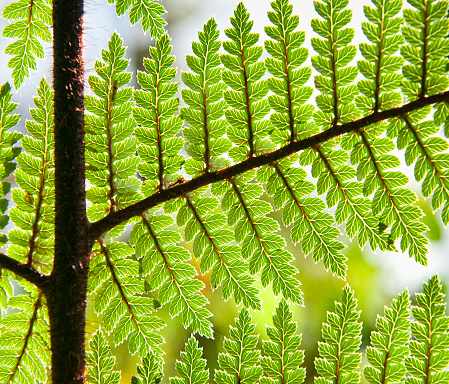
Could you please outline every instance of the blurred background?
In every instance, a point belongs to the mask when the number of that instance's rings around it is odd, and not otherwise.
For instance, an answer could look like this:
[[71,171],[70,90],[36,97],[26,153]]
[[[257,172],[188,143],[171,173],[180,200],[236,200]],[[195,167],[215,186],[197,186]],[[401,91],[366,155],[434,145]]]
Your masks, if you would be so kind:
[[[321,339],[320,333],[321,323],[325,320],[326,310],[334,310],[334,301],[340,299],[342,289],[347,282],[354,290],[362,311],[363,331],[363,350],[369,341],[369,334],[374,327],[377,314],[383,314],[383,307],[406,288],[413,294],[421,290],[422,283],[435,273],[439,274],[447,289],[449,281],[449,231],[443,227],[438,211],[434,216],[429,202],[420,197],[420,204],[425,213],[425,222],[431,230],[427,234],[431,242],[429,249],[429,265],[424,267],[409,259],[407,254],[374,252],[366,248],[362,251],[356,242],[345,239],[349,273],[345,282],[326,272],[322,264],[315,265],[310,257],[305,258],[299,246],[288,242],[287,248],[295,257],[295,265],[300,272],[299,276],[304,294],[305,307],[292,306],[299,332],[303,335],[302,347],[306,350],[307,383],[312,383],[316,373],[313,366],[313,360],[317,353],[317,341]],[[152,42],[149,34],[143,35],[140,23],[131,27],[127,15],[117,18],[114,7],[105,0],[86,0],[85,29],[85,59],[88,74],[92,72],[94,62],[114,31],[118,32],[128,47],[127,57],[131,59],[130,70],[141,69],[142,58],[148,55],[148,47]],[[164,0],[163,4],[168,12],[165,17],[167,21],[166,28],[172,39],[173,51],[177,58],[176,64],[180,70],[186,70],[185,55],[191,53],[191,40],[197,40],[197,32],[210,17],[215,17],[221,31],[230,26],[229,19],[238,3],[238,0]],[[222,349],[223,338],[229,334],[229,325],[233,323],[238,311],[232,300],[224,303],[219,289],[213,293],[208,286],[204,292],[211,303],[209,308],[214,315],[215,340],[199,338],[211,372],[210,383],[213,379],[213,370],[216,366],[217,355]],[[167,343],[162,347],[167,354],[163,382],[168,384],[168,377],[175,375],[174,364],[190,334],[180,326],[178,319],[170,319],[166,309],[161,309],[161,315],[168,324],[162,332]],[[38,67],[12,100],[21,104],[18,111],[22,116],[19,129],[24,129],[24,122],[29,116],[28,109],[32,105],[32,97],[42,75],[51,83],[51,47],[45,46],[46,59],[38,61]],[[260,287],[262,291],[264,307],[262,312],[251,312],[262,338],[266,338],[265,325],[272,325],[271,316],[279,300],[271,294],[270,288],[264,290]],[[306,31],[306,46],[310,48],[310,38],[314,35],[310,27],[310,20],[315,16],[312,0],[292,0],[294,12],[300,16],[300,29]],[[262,27],[268,23],[266,12],[270,7],[269,0],[244,0],[254,22],[254,29],[261,33],[261,42],[266,38]],[[128,355],[126,344],[112,349],[117,356],[117,368],[122,369],[122,383],[129,383],[131,375],[135,374],[138,358]],[[351,0],[349,6],[354,12],[352,26],[356,31],[354,44],[364,41],[360,25],[363,20],[363,5],[369,1]],[[7,67],[8,56],[1,54],[0,59],[0,83],[9,80],[11,71]],[[90,308],[87,331],[92,334],[98,326],[101,319],[97,319]],[[11,40],[1,38],[0,45],[2,53]],[[404,167],[403,171],[413,179],[413,169]],[[289,241],[290,230],[283,228],[283,236]],[[6,23],[5,19],[0,19],[0,27],[2,31]],[[419,185],[411,184],[412,188],[419,194]],[[280,211],[271,216],[281,220]],[[1,8],[13,1],[3,0]]]

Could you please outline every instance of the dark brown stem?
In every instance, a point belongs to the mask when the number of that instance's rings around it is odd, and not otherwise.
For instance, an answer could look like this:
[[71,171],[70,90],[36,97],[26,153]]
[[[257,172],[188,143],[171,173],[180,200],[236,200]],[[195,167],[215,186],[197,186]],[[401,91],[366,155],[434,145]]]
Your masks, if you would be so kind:
[[83,0],[53,0],[53,67],[54,85],[55,173],[55,237],[54,264],[50,279],[51,286],[45,293],[47,298],[50,328],[52,359],[52,380],[54,384],[85,383],[85,318],[88,269],[91,249],[88,239],[88,222],[86,214],[85,197],[84,115],[83,10]]
[[422,68],[422,76],[421,83],[420,98],[424,97],[427,91],[426,87],[427,73],[427,52],[428,30],[428,13],[427,6],[428,6],[427,2],[428,1],[424,2],[424,24],[423,39]]
[[49,281],[49,277],[40,273],[31,266],[26,264],[22,264],[18,261],[0,253],[0,269],[6,269],[14,273],[18,276],[23,278],[33,284],[40,289],[44,290]]
[[246,106],[247,117],[248,131],[248,142],[250,151],[248,157],[251,158],[253,157],[255,152],[254,149],[254,137],[252,127],[252,118],[250,101],[249,88],[247,72],[246,64],[244,54],[243,47],[241,50],[242,68],[242,72],[244,79],[245,90]]
[[400,117],[410,112],[432,104],[449,101],[449,91],[423,98],[418,99],[402,106],[371,114],[357,120],[340,125],[334,126],[327,130],[304,139],[289,144],[275,151],[256,156],[224,169],[206,174],[156,193],[134,204],[114,213],[109,214],[104,218],[96,222],[91,225],[89,237],[91,244],[104,233],[119,224],[141,214],[147,210],[169,200],[180,197],[201,187],[223,180],[228,179],[249,170],[277,161],[294,153],[317,145],[325,142],[333,138],[349,132],[352,132],[370,125],[391,118]]

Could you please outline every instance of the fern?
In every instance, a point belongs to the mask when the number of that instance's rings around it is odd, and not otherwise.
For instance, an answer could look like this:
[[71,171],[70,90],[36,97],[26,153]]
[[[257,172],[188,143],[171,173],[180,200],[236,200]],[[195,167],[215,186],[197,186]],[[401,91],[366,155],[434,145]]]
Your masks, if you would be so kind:
[[202,348],[198,347],[198,341],[192,335],[185,344],[185,352],[181,352],[181,361],[176,360],[176,370],[181,377],[170,378],[170,384],[206,384],[209,378],[209,371],[205,369],[206,367],[206,359],[201,358],[202,352]]
[[449,364],[449,317],[445,315],[446,309],[446,305],[443,301],[444,296],[442,292],[442,286],[439,277],[435,274],[428,282],[423,285],[423,292],[416,295],[417,305],[412,307],[412,314],[415,320],[411,325],[412,334],[414,338],[410,343],[410,357],[406,359],[407,370],[411,375],[405,379],[407,384],[424,383],[443,383],[449,381],[449,372],[447,368]]
[[360,316],[360,311],[357,311],[357,301],[354,296],[354,292],[347,285],[343,290],[341,302],[335,302],[335,313],[331,312],[327,312],[326,323],[323,323],[322,332],[324,342],[319,342],[319,349],[320,358],[315,358],[315,367],[320,377],[315,378],[315,383],[319,384],[332,383],[356,383],[360,382],[360,372],[357,372],[361,362],[361,353],[357,352],[361,343],[361,335],[362,325],[358,320]]
[[45,299],[42,293],[37,290],[31,285],[27,283],[21,283],[26,292],[9,298],[8,303],[8,307],[16,309],[16,311],[1,319],[0,334],[0,357],[2,364],[0,367],[0,382],[31,383],[37,382],[39,383],[47,383],[47,370],[50,366],[50,345],[48,321],[48,317],[45,305]]
[[151,353],[142,359],[142,365],[137,367],[137,375],[133,376],[132,375],[131,384],[159,384],[163,376],[162,370],[161,363],[157,357],[152,353]]
[[279,304],[273,317],[273,323],[274,327],[267,327],[267,334],[271,341],[263,341],[263,350],[265,355],[261,359],[261,364],[263,369],[264,375],[260,380],[261,384],[288,383],[300,384],[303,383],[306,375],[306,369],[299,366],[304,362],[304,351],[299,349],[301,341],[301,336],[295,335],[297,325],[292,320],[292,313],[286,301],[282,300]]
[[17,38],[17,40],[7,46],[5,53],[13,56],[8,63],[8,67],[13,69],[12,75],[15,89],[19,88],[23,82],[25,77],[29,77],[29,69],[37,69],[36,58],[44,58],[44,49],[41,42],[50,43],[52,38],[49,28],[52,24],[51,13],[52,15],[51,2],[48,0],[20,0],[6,6],[3,10],[2,17],[11,20],[19,20],[11,23],[4,28],[2,33],[2,37],[11,38]]
[[121,375],[119,371],[115,371],[113,370],[115,363],[115,357],[112,355],[103,332],[100,330],[96,331],[89,342],[86,354],[87,368],[87,382],[101,384],[112,383],[116,384],[120,383]]
[[225,353],[220,353],[218,357],[218,361],[220,369],[215,371],[215,381],[217,384],[234,383],[252,384],[258,382],[262,372],[262,368],[257,364],[260,356],[260,351],[256,348],[258,336],[254,335],[255,325],[251,323],[251,318],[247,309],[243,308],[239,313],[239,317],[235,321],[235,328],[230,326],[230,338],[224,340],[224,347]]
[[371,346],[368,347],[366,352],[369,365],[364,368],[364,376],[369,383],[378,383],[401,382],[404,380],[407,371],[403,363],[409,352],[408,344],[410,337],[410,300],[408,292],[406,291],[393,300],[391,308],[385,307],[384,316],[377,318],[376,323],[378,331],[371,332]]

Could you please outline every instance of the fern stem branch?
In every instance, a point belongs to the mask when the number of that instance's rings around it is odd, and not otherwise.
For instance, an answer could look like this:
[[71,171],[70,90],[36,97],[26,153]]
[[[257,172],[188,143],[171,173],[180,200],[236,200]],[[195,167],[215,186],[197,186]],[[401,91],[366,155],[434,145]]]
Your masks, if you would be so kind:
[[43,291],[48,282],[49,276],[42,274],[31,266],[26,264],[23,264],[16,260],[4,254],[0,253],[0,269],[5,269],[10,271],[14,273],[18,276],[23,278],[37,287]]
[[449,91],[427,97],[423,97],[399,107],[373,113],[362,118],[343,124],[334,126],[327,130],[304,139],[293,142],[277,150],[253,157],[231,166],[217,171],[202,175],[149,196],[138,202],[114,213],[110,213],[102,219],[91,224],[89,237],[91,244],[103,234],[117,225],[126,221],[133,217],[141,215],[145,211],[169,200],[177,198],[204,186],[233,177],[249,170],[254,169],[281,159],[299,151],[316,146],[338,136],[361,129],[370,125],[392,118],[404,116],[408,113],[426,106],[442,102],[449,102]]

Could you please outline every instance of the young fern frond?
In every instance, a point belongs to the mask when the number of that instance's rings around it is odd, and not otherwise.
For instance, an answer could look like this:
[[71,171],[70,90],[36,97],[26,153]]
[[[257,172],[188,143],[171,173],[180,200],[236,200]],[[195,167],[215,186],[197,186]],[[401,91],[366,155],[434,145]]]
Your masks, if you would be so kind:
[[9,215],[15,226],[8,234],[10,244],[7,250],[9,256],[29,266],[33,266],[40,271],[48,273],[51,269],[51,263],[53,255],[54,235],[54,158],[53,153],[54,145],[53,122],[53,94],[48,83],[42,78],[38,88],[38,96],[34,100],[36,108],[30,109],[30,114],[33,119],[26,122],[27,131],[32,136],[23,136],[21,140],[23,151],[17,158],[18,168],[15,173],[15,179],[18,185],[12,192],[12,199],[16,206],[10,209]]
[[176,75],[176,68],[172,67],[175,57],[169,54],[172,49],[168,35],[164,34],[156,42],[155,47],[148,48],[152,58],[145,58],[143,62],[146,72],[138,72],[137,77],[138,82],[142,89],[134,91],[133,96],[138,107],[133,109],[133,116],[139,125],[134,132],[139,143],[138,150],[139,156],[142,161],[138,166],[138,172],[145,182],[145,188],[141,189],[147,195],[165,189],[169,183],[174,181],[180,176],[175,173],[181,169],[185,157],[178,154],[185,143],[181,137],[176,137],[182,126],[182,120],[179,115],[175,114],[178,110],[179,100],[175,97],[178,91],[178,83],[170,82]]
[[3,10],[2,17],[11,20],[19,20],[11,23],[4,28],[2,33],[2,37],[11,38],[17,38],[17,40],[6,47],[5,53],[13,56],[8,63],[8,67],[13,69],[12,76],[15,88],[18,89],[23,82],[25,77],[29,77],[29,69],[37,69],[36,58],[44,58],[44,50],[40,40],[50,44],[52,37],[50,29],[52,25],[52,12],[50,0],[20,0],[6,6]]
[[299,23],[299,16],[292,15],[293,7],[288,0],[277,0],[271,2],[272,11],[268,11],[268,17],[274,25],[265,27],[265,32],[272,40],[265,40],[265,48],[271,56],[264,61],[268,72],[273,76],[268,79],[269,88],[275,94],[268,97],[270,106],[275,112],[269,116],[274,129],[270,136],[271,140],[277,144],[284,145],[295,140],[302,131],[302,125],[311,119],[314,108],[312,105],[305,104],[312,94],[312,88],[304,85],[309,79],[311,75],[311,69],[307,67],[300,67],[308,57],[308,49],[301,47],[305,40],[305,33],[296,31]]
[[255,279],[249,275],[247,263],[241,259],[240,249],[234,245],[229,245],[233,238],[232,233],[229,229],[223,228],[226,223],[226,217],[221,213],[210,213],[218,207],[218,201],[212,197],[199,198],[205,190],[202,189],[191,195],[167,203],[164,208],[166,212],[171,213],[178,211],[177,218],[178,227],[185,227],[185,241],[193,241],[193,250],[195,257],[201,258],[200,264],[201,272],[205,273],[211,270],[211,286],[213,290],[221,285],[223,298],[227,300],[232,294],[237,304],[243,301],[243,305],[257,309],[261,309],[261,303],[257,289],[253,287]]
[[436,275],[429,279],[429,281],[423,285],[423,292],[416,294],[417,305],[412,307],[412,314],[415,320],[411,325],[412,335],[415,339],[410,342],[410,349],[411,355],[406,360],[407,371],[411,375],[405,379],[405,384],[444,383],[449,381],[449,372],[447,368],[449,365],[449,316],[445,315],[446,309],[446,305],[442,291],[442,285],[439,277]]
[[144,32],[150,31],[151,37],[156,38],[160,37],[164,32],[164,28],[166,21],[161,17],[166,12],[163,6],[154,0],[108,0],[108,2],[115,5],[117,15],[120,16],[129,10],[129,20],[133,25],[140,21]]
[[189,107],[181,107],[182,118],[191,126],[183,128],[183,133],[186,142],[185,146],[187,154],[191,156],[183,166],[188,174],[195,176],[223,166],[225,161],[221,156],[230,149],[231,145],[227,139],[222,137],[226,132],[227,122],[222,118],[227,105],[223,99],[223,91],[226,86],[221,80],[221,62],[218,52],[222,43],[218,40],[219,34],[216,21],[212,18],[204,26],[203,31],[198,33],[200,42],[192,42],[192,49],[196,56],[186,55],[186,62],[192,72],[182,72],[182,81],[191,89],[182,89],[181,94],[184,101]]
[[[8,207],[8,201],[4,196],[10,191],[11,183],[2,180],[9,176],[16,168],[15,160],[21,151],[20,147],[12,147],[23,136],[15,131],[10,131],[11,128],[17,125],[20,119],[20,115],[11,113],[17,108],[18,104],[11,102],[12,95],[10,85],[7,82],[0,87],[0,231],[8,224],[9,218],[5,213]],[[0,235],[0,247],[7,243],[7,238],[2,232]],[[7,298],[3,296],[1,287],[0,290],[0,303],[4,304],[3,300]]]
[[263,151],[265,144],[263,140],[267,135],[270,128],[270,120],[264,119],[270,110],[270,106],[266,97],[269,90],[267,80],[262,78],[266,72],[264,62],[259,60],[263,52],[263,47],[254,45],[259,41],[259,35],[251,32],[253,25],[253,21],[249,21],[249,13],[241,1],[237,7],[231,20],[232,28],[226,29],[225,34],[231,41],[223,41],[223,48],[227,53],[220,56],[225,69],[222,73],[223,80],[229,88],[224,93],[224,98],[229,107],[225,112],[226,117],[230,125],[227,131],[227,136],[235,146],[230,149],[228,153],[234,162],[239,162],[255,156],[259,151]]
[[304,351],[299,349],[301,342],[301,336],[296,334],[297,326],[293,319],[293,315],[285,300],[281,300],[275,314],[273,314],[273,327],[266,326],[268,336],[271,341],[263,341],[263,349],[264,355],[261,359],[261,364],[264,375],[260,379],[260,384],[299,384],[303,383],[306,375],[306,369],[300,366],[304,361]]
[[404,291],[397,299],[393,299],[391,308],[385,307],[384,316],[378,316],[376,323],[377,331],[371,332],[371,345],[366,349],[367,359],[369,364],[363,370],[365,379],[372,384],[383,384],[404,381],[407,371],[404,364],[405,359],[409,353],[408,343],[410,339],[410,296],[408,291]]
[[335,313],[331,312],[327,312],[326,323],[323,323],[322,332],[324,342],[319,342],[318,348],[320,357],[315,359],[315,367],[320,377],[315,378],[315,384],[326,384],[330,383],[339,384],[352,384],[359,383],[361,374],[358,371],[361,360],[361,353],[357,352],[360,349],[362,324],[358,321],[360,316],[361,311],[357,311],[357,301],[354,296],[354,292],[347,285],[343,290],[341,302],[335,302]]
[[188,250],[177,245],[181,240],[181,235],[177,232],[166,229],[173,224],[173,219],[166,215],[147,215],[141,216],[141,222],[134,225],[131,235],[130,242],[135,246],[137,259],[141,259],[142,275],[149,276],[149,282],[152,290],[158,290],[158,300],[161,305],[169,304],[169,312],[172,318],[181,314],[182,323],[185,328],[191,326],[193,332],[213,339],[212,325],[208,319],[213,315],[204,307],[209,301],[200,293],[204,286],[201,280],[195,278],[197,273],[194,267],[189,263],[191,256]]
[[128,342],[128,350],[134,355],[137,351],[142,358],[152,351],[161,356],[162,352],[159,345],[163,343],[163,338],[155,332],[165,326],[162,320],[155,316],[148,315],[155,310],[154,301],[145,294],[144,282],[139,275],[139,263],[129,257],[135,252],[130,245],[116,241],[110,244],[105,244],[100,238],[94,246],[92,253],[91,270],[89,277],[89,289],[93,299],[95,313],[103,315],[104,329],[109,333],[113,333],[114,344],[119,346],[126,338]]
[[[294,277],[299,271],[289,263],[294,259],[288,251],[284,250],[285,240],[279,235],[274,233],[279,231],[279,224],[273,219],[266,216],[272,209],[271,204],[260,199],[264,189],[259,185],[250,182],[254,177],[255,173],[250,171],[239,177],[229,179],[220,185],[220,194],[224,195],[222,201],[223,210],[227,211],[228,217],[228,224],[235,227],[235,240],[241,248],[241,254],[245,260],[249,260],[249,272],[254,275],[261,271],[261,282],[264,287],[271,283],[273,288],[273,292],[277,295],[281,292],[284,297],[300,304],[303,304],[302,293],[298,287],[300,283]],[[215,187],[212,192],[219,191]]]
[[[132,95],[132,87],[121,88],[131,81],[132,73],[125,72],[130,61],[123,58],[126,49],[117,33],[113,33],[108,44],[109,49],[102,52],[103,61],[96,61],[95,66],[97,75],[90,75],[88,79],[89,85],[95,96],[86,95],[85,102],[86,111],[91,112],[85,115],[86,123],[86,177],[92,186],[87,191],[87,198],[92,203],[87,212],[90,220],[98,220],[110,213],[129,205],[140,197],[136,192],[140,188],[141,182],[134,177],[137,170],[138,159],[135,155],[137,144],[137,140],[133,135],[136,124],[131,115],[133,103],[131,99]],[[125,227],[126,223],[113,230],[116,236]]]
[[232,384],[236,383],[247,384],[253,384],[258,382],[262,372],[262,368],[258,364],[260,356],[260,352],[257,347],[258,336],[254,335],[255,329],[255,325],[251,323],[251,317],[247,309],[243,308],[239,313],[239,317],[235,319],[235,328],[230,326],[230,338],[225,338],[223,345],[225,352],[218,355],[218,361],[220,369],[215,371],[215,376],[214,380],[216,384]]
[[192,335],[185,344],[185,351],[180,353],[181,360],[176,360],[176,370],[181,377],[170,378],[170,384],[207,384],[209,377],[209,371],[206,367],[207,363],[205,359],[201,358],[203,349],[198,346],[198,342],[193,335]]
[[10,383],[47,383],[47,373],[50,366],[51,355],[50,350],[50,339],[46,301],[42,293],[30,284],[21,284],[25,289],[26,293],[11,297],[8,302],[8,306],[17,310],[1,319],[0,328],[0,359],[2,363],[0,367],[0,381]]
[[87,383],[96,384],[119,384],[121,379],[121,371],[114,371],[115,362],[115,358],[111,353],[110,348],[104,335],[101,329],[97,330],[89,341],[86,352],[86,369]]
[[324,212],[325,206],[321,199],[314,197],[305,197],[315,190],[314,184],[306,180],[306,172],[300,168],[294,165],[298,159],[298,155],[293,155],[278,162],[273,162],[271,166],[261,167],[257,175],[258,182],[267,183],[266,189],[268,194],[274,196],[274,205],[275,209],[283,208],[283,221],[286,226],[293,224],[291,231],[292,240],[296,243],[300,241],[303,252],[307,255],[313,253],[313,260],[317,263],[322,259],[326,269],[330,269],[335,274],[340,277],[345,277],[347,267],[345,263],[346,257],[340,252],[345,246],[335,238],[341,233],[334,225],[334,219],[329,213]]

